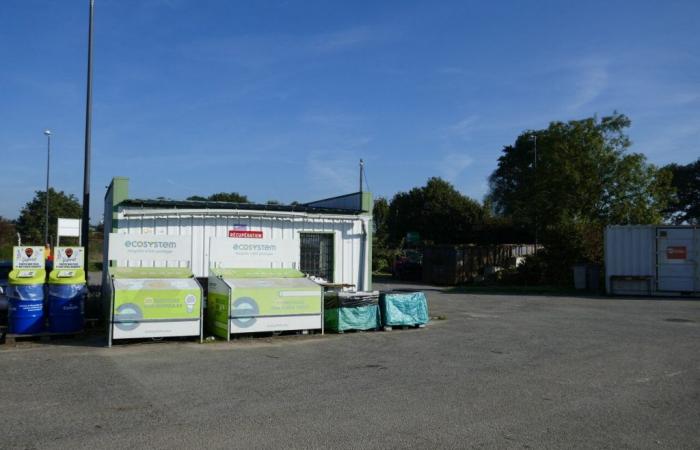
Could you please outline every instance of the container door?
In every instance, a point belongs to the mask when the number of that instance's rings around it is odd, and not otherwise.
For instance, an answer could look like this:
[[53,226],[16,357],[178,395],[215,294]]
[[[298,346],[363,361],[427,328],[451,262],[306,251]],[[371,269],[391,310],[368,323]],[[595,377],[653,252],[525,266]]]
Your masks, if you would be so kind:
[[691,292],[696,290],[697,268],[697,242],[695,238],[695,230],[691,228],[657,228],[657,282],[659,291],[676,292]]

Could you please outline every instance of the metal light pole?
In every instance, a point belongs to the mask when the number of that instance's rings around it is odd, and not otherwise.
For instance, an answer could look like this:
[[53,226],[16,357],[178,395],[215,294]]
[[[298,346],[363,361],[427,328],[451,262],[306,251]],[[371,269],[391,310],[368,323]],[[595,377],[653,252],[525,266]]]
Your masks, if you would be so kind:
[[[537,135],[532,135],[532,139],[534,143],[534,161],[535,181],[535,185],[537,188]],[[535,252],[537,252],[538,246],[538,215],[539,211],[536,209],[535,214]],[[538,208],[539,206],[537,203],[536,208]]]
[[81,244],[84,248],[86,261],[86,266],[89,260],[89,231],[90,209],[90,175],[91,153],[91,121],[92,99],[92,54],[93,32],[93,20],[94,0],[89,0],[89,19],[88,42],[87,79],[86,111],[85,134],[84,167],[83,202],[81,228]]
[[363,179],[364,163],[363,159],[360,159],[360,171],[359,188],[359,192],[362,193],[363,191]]
[[51,131],[47,129],[43,132],[47,137],[47,161],[46,184],[46,200],[45,223],[44,244],[47,245],[49,244],[49,185],[50,163],[51,136]]

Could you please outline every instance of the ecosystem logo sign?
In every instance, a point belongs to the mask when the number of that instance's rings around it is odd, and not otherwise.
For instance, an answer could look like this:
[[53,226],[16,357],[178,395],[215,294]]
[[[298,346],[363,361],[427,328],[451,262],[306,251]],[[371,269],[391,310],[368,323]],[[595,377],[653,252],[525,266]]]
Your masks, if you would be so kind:
[[132,234],[110,233],[109,238],[109,259],[120,261],[137,261],[141,260],[152,261],[187,261],[191,260],[191,236],[150,235],[142,234]]
[[42,246],[15,246],[13,249],[13,269],[45,269],[44,247]]
[[223,238],[211,237],[209,256],[212,267],[235,268],[299,268],[300,244],[299,239],[264,239],[260,237],[252,241],[250,237],[232,238]]

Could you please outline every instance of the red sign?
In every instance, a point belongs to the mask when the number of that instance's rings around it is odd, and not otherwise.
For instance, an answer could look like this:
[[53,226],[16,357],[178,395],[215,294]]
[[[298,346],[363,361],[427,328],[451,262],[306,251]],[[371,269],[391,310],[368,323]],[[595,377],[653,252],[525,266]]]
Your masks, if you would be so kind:
[[666,256],[668,260],[672,259],[683,260],[687,259],[687,250],[685,246],[669,246],[666,250]]
[[228,230],[228,237],[235,238],[242,238],[263,239],[263,231],[234,230]]

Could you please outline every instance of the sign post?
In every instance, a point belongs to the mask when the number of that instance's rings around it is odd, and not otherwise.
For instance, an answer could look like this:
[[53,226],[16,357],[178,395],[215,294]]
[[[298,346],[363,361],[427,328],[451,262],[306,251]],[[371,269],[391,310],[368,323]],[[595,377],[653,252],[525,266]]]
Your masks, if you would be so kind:
[[58,218],[56,247],[60,245],[60,237],[78,237],[80,240],[81,234],[81,219]]

